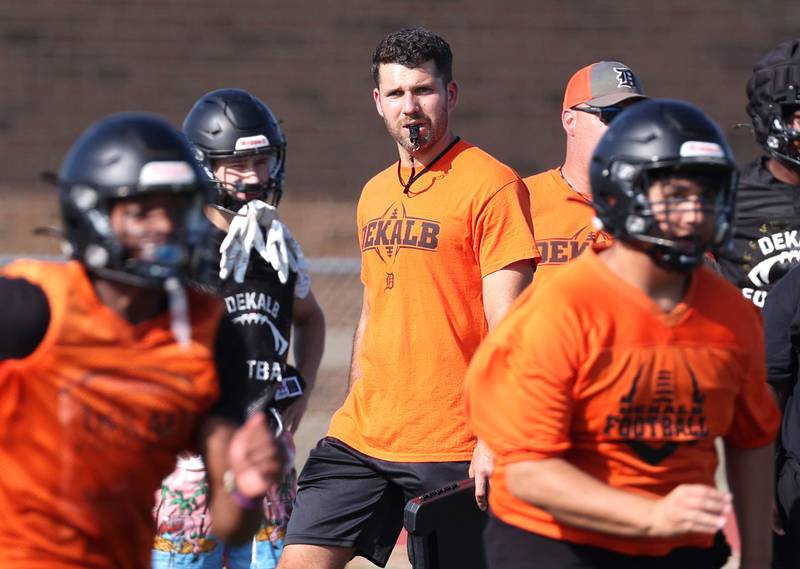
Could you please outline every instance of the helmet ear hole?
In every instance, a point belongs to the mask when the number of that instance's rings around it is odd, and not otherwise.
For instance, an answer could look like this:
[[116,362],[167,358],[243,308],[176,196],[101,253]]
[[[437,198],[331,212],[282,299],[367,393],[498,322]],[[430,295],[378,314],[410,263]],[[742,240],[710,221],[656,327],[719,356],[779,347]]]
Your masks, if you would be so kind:
[[772,135],[771,135],[767,137],[766,142],[767,147],[772,150],[778,150],[780,147],[780,142],[776,136]]
[[627,217],[625,225],[626,232],[632,235],[640,235],[646,233],[651,225],[650,221],[639,215],[632,214]]
[[86,264],[90,267],[96,269],[106,267],[110,260],[109,251],[103,246],[96,244],[90,244],[86,249],[83,257]]

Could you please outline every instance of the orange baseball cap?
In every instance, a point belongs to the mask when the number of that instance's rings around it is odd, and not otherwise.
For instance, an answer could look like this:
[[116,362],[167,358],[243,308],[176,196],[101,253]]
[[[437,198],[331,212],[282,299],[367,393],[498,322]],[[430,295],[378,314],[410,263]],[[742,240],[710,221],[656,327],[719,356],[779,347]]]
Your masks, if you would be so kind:
[[646,98],[639,79],[629,67],[621,62],[611,61],[600,61],[589,65],[576,72],[570,79],[566,87],[563,104],[564,109],[571,108],[582,103],[598,107],[613,105],[627,99],[638,98]]

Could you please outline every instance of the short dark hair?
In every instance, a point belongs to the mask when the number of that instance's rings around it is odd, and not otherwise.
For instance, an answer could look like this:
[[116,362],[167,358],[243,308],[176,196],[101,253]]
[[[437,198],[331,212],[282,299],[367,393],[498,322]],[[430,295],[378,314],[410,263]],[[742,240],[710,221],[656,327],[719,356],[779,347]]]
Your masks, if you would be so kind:
[[379,80],[379,68],[381,64],[395,63],[410,68],[420,67],[428,61],[433,60],[435,64],[437,75],[442,78],[445,85],[449,84],[452,80],[452,65],[453,55],[449,44],[440,36],[422,27],[405,28],[387,35],[378,45],[373,52],[371,69],[374,81],[377,87]]

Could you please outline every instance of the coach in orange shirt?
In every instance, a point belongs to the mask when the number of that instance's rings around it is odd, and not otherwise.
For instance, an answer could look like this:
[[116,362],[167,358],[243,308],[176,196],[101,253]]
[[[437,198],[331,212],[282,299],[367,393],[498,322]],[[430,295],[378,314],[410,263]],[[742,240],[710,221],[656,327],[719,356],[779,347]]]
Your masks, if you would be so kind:
[[563,165],[523,179],[530,192],[533,222],[536,232],[536,240],[542,257],[536,271],[537,290],[543,281],[555,274],[557,269],[596,243],[609,242],[610,236],[593,225],[594,211],[592,207],[588,176],[590,159],[597,143],[612,121],[628,106],[645,98],[640,81],[631,69],[623,63],[612,61],[601,61],[589,65],[576,72],[568,82],[564,96],[561,115],[562,126],[566,135],[566,152]]
[[[734,287],[701,263],[706,250],[719,248],[729,237],[733,212],[734,161],[719,128],[699,109],[681,101],[653,100],[636,104],[611,125],[593,155],[590,178],[597,215],[618,243],[598,253],[591,249],[561,271],[537,294],[520,301],[474,356],[467,379],[468,413],[475,430],[496,454],[497,467],[492,478],[491,517],[485,538],[491,568],[708,568],[724,566],[730,552],[721,530],[732,505],[740,522],[742,568],[769,567],[773,441],[780,415],[766,385],[761,317]],[[715,438],[725,439],[727,465],[733,496],[714,488]]]
[[452,78],[452,52],[442,37],[422,28],[395,31],[382,40],[373,54],[374,102],[398,148],[399,160],[371,179],[362,191],[357,214],[364,288],[363,309],[354,340],[349,397],[333,417],[327,437],[313,450],[298,483],[298,494],[279,568],[339,568],[357,554],[384,566],[402,527],[403,506],[408,499],[467,476],[476,442],[463,413],[463,379],[470,359],[491,326],[495,325],[521,290],[530,282],[537,252],[530,225],[528,191],[513,170],[453,133],[448,119],[458,100],[458,85]]
[[66,239],[73,259],[66,263],[19,260],[0,271],[0,296],[4,301],[0,324],[0,568],[148,568],[154,533],[152,514],[155,490],[175,463],[177,453],[191,448],[204,452],[215,531],[223,538],[247,539],[259,527],[262,496],[280,480],[285,462],[260,412],[237,428],[244,415],[243,391],[246,372],[237,356],[241,342],[234,324],[222,319],[222,300],[184,287],[197,273],[207,233],[203,207],[214,191],[185,138],[162,119],[148,114],[127,113],[100,120],[74,143],[59,173],[60,199]]

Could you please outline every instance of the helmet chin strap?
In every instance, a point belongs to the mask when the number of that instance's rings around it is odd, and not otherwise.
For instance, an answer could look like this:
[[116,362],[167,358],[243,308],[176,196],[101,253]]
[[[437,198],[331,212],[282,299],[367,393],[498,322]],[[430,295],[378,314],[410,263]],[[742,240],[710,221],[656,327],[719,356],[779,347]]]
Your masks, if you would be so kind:
[[655,263],[662,268],[671,272],[690,273],[702,264],[703,254],[688,255],[674,251],[656,248],[652,257]]
[[171,330],[179,346],[186,350],[191,342],[191,329],[187,296],[183,286],[177,277],[169,277],[164,282],[164,288],[167,294],[168,300],[168,304],[171,320]]
[[648,255],[659,266],[667,271],[687,273],[692,271],[700,265],[706,249],[702,248],[694,251],[680,251],[680,244],[672,240],[666,239],[660,237],[647,235],[631,235],[630,237],[641,245],[640,250]]
[[[261,200],[275,207],[280,199],[280,195],[277,191],[272,189],[269,182],[261,182],[254,184],[247,184],[238,180],[234,183],[221,183],[222,199],[220,205],[230,210],[237,210],[242,206],[254,199]],[[235,194],[240,193],[245,194],[245,198],[240,198]]]

